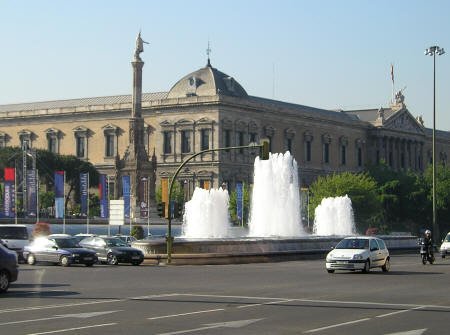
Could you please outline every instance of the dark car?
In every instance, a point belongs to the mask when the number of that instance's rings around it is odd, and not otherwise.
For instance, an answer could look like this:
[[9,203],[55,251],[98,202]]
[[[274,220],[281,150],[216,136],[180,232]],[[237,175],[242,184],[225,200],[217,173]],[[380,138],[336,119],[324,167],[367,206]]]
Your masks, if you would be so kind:
[[61,266],[69,266],[72,264],[83,264],[87,266],[91,266],[98,261],[96,254],[91,250],[81,247],[78,242],[74,237],[60,236],[62,237],[41,237],[37,238],[29,245],[24,248],[24,256],[28,264],[33,265],[37,262],[50,262],[63,265]]
[[0,242],[0,293],[6,292],[8,290],[10,283],[16,281],[18,277],[18,258],[17,253],[8,249]]
[[83,239],[80,243],[83,247],[88,248],[96,252],[99,260],[107,263],[111,265],[116,265],[119,263],[130,263],[134,265],[138,265],[142,263],[144,258],[144,254],[141,250],[128,246],[124,241],[119,238],[115,237],[90,237]]

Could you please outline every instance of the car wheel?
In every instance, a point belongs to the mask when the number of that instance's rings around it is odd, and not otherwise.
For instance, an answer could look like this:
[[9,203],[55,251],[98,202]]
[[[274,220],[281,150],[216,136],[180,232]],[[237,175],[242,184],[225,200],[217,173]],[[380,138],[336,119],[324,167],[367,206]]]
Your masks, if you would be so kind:
[[8,290],[10,282],[9,275],[5,270],[1,270],[3,271],[0,271],[0,293],[6,292]]
[[118,260],[116,256],[112,254],[108,254],[107,257],[107,263],[110,265],[116,265],[118,264]]
[[368,260],[364,263],[364,267],[362,271],[363,273],[367,273],[370,272],[370,261]]
[[445,258],[445,254],[442,254],[442,258],[444,259]]
[[61,256],[60,260],[60,264],[65,267],[70,266],[70,261],[68,257],[66,256]]
[[27,257],[27,263],[30,265],[34,265],[36,263],[36,259],[34,255],[33,254],[29,254]]
[[331,269],[327,269],[327,272],[331,274],[335,272],[335,270]]
[[390,262],[389,258],[387,258],[384,265],[382,267],[382,271],[384,272],[388,272],[390,269]]

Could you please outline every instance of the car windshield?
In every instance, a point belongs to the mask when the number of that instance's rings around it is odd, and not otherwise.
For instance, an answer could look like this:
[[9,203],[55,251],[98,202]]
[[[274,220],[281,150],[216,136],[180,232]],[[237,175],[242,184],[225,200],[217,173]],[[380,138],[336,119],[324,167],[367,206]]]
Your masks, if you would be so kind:
[[367,239],[345,239],[341,241],[336,245],[335,249],[367,249],[369,246],[369,240]]
[[56,245],[60,248],[81,248],[81,247],[78,243],[77,239],[75,238],[57,238],[56,240],[55,238]]
[[127,244],[120,239],[118,238],[110,238],[112,239],[107,239],[105,240],[107,244],[108,247],[119,247],[128,246]]
[[0,238],[7,239],[17,239],[24,240],[28,239],[28,233],[26,227],[4,227],[0,226]]

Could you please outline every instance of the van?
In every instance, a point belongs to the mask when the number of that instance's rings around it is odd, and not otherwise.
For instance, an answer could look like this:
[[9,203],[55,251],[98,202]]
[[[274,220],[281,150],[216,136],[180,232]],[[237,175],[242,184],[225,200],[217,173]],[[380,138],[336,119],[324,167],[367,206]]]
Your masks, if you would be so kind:
[[23,250],[25,246],[29,244],[29,237],[27,228],[25,225],[15,224],[0,224],[0,238],[5,246],[9,249],[15,251],[18,255],[20,260],[23,260]]

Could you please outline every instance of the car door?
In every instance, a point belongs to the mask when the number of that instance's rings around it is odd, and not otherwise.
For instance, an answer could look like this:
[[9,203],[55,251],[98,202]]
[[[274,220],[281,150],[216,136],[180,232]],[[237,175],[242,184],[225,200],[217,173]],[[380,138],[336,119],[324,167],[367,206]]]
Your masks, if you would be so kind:
[[48,242],[45,246],[45,260],[49,262],[59,262],[59,253],[60,255],[59,249],[55,241],[51,240],[48,240]]
[[94,242],[95,248],[95,250],[100,258],[105,259],[106,259],[107,252],[107,248],[105,240],[101,238],[95,238],[95,244]]
[[370,250],[370,257],[371,263],[373,267],[380,266],[382,265],[383,257],[378,244],[376,240],[375,239],[371,239],[369,244]]

